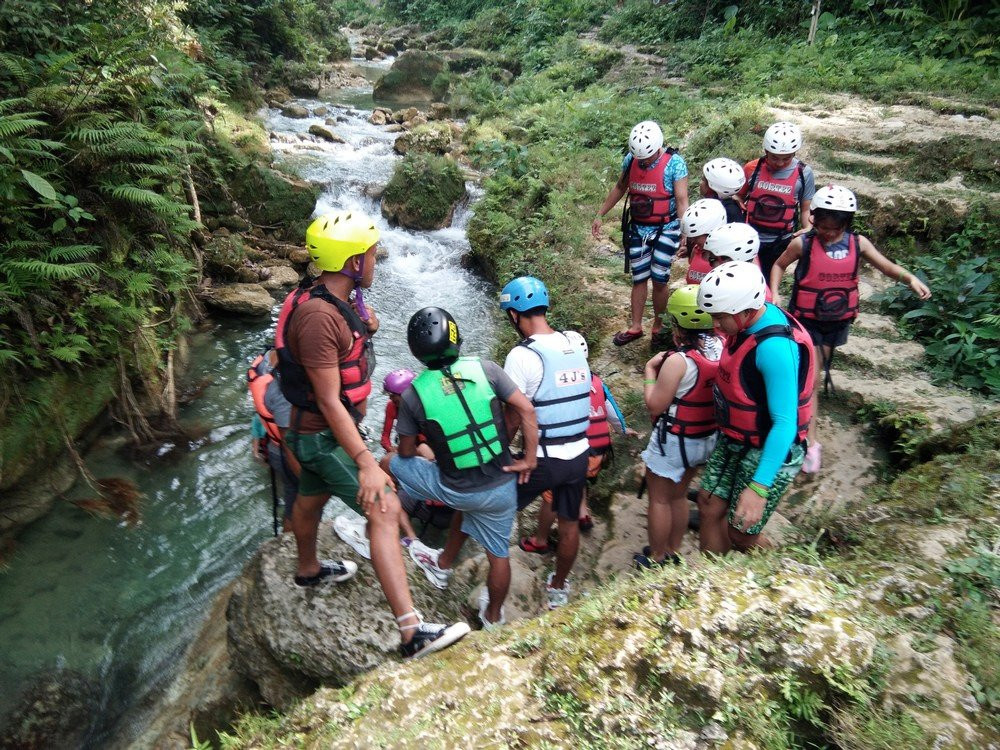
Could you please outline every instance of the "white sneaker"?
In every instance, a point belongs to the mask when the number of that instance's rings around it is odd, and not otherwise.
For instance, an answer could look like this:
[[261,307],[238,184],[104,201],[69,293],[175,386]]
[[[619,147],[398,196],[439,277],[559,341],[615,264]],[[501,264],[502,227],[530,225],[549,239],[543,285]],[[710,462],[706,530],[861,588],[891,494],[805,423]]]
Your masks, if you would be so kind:
[[546,583],[546,590],[548,609],[551,610],[557,609],[569,603],[570,584],[568,578],[565,582],[564,588],[553,588],[551,584],[555,574],[554,572],[549,574]]
[[484,630],[490,631],[498,628],[506,624],[504,607],[501,605],[500,614],[500,618],[497,622],[492,622],[486,619],[486,610],[490,601],[489,593],[487,587],[483,586],[479,594],[478,601],[479,608],[478,613],[479,618]]
[[336,516],[333,522],[333,528],[338,537],[354,549],[356,553],[366,559],[371,560],[370,543],[365,534],[367,522],[364,518],[354,519],[346,515]]
[[814,443],[808,447],[802,466],[801,471],[807,474],[815,474],[820,470],[822,457],[822,445],[818,443]]
[[431,584],[440,589],[446,589],[453,573],[452,569],[443,569],[438,566],[439,556],[442,550],[430,548],[418,539],[414,539],[409,546],[409,553],[411,558],[424,572],[427,579]]

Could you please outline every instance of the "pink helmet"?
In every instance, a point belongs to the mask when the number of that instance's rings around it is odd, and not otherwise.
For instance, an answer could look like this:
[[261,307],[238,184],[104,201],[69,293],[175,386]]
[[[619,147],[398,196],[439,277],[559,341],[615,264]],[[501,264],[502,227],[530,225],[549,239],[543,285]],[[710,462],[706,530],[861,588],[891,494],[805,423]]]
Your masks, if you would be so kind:
[[392,371],[385,376],[383,383],[383,389],[387,392],[398,395],[401,395],[410,385],[416,376],[414,372],[408,369],[404,368]]

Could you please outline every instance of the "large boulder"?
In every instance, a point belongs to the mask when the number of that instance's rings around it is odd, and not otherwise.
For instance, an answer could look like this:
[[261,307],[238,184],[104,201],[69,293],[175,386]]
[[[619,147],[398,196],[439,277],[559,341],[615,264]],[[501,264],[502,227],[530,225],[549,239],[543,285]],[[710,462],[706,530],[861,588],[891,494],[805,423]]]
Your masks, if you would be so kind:
[[413,152],[428,153],[442,155],[450,150],[452,139],[451,127],[447,123],[435,122],[416,126],[411,130],[402,134],[394,143],[394,150],[398,153],[404,155]]
[[397,164],[396,169],[385,191],[382,206],[382,214],[392,222],[410,229],[427,230],[439,229],[449,225],[456,205],[466,196],[465,183],[461,172],[455,164],[445,157],[424,153],[409,154]]
[[247,216],[253,224],[264,227],[277,228],[279,237],[301,241],[320,194],[320,187],[277,170],[255,163],[251,163],[236,171],[230,178],[229,189],[234,199],[245,209]]
[[381,77],[374,85],[373,96],[376,101],[392,102],[411,101],[429,101],[441,100],[447,95],[449,84],[446,62],[441,56],[424,51],[411,49],[401,54],[393,63],[388,73]]
[[270,314],[275,302],[268,290],[258,283],[235,283],[213,286],[203,293],[202,298],[208,306],[223,312],[253,317],[264,317]]
[[345,139],[338,135],[331,129],[324,125],[314,124],[309,127],[309,133],[325,141],[332,143],[346,143]]
[[0,717],[0,749],[5,750],[85,746],[85,739],[100,714],[100,686],[96,680],[87,677],[81,673],[66,669],[55,669],[35,676],[19,697],[14,707],[6,716]]
[[270,291],[284,289],[292,287],[298,284],[300,280],[300,274],[290,265],[268,265],[265,270],[267,277],[261,282],[261,286]]
[[[322,684],[339,686],[387,661],[398,659],[399,631],[370,563],[361,559],[357,575],[348,582],[315,588],[300,588],[291,583],[296,564],[295,540],[290,533],[264,543],[238,579],[227,610],[229,648],[235,669],[257,684],[265,702],[282,709]],[[427,621],[452,622],[463,619],[462,602],[469,591],[459,583],[442,592],[430,586],[421,573],[404,554],[414,604]],[[357,555],[332,533],[328,523],[320,528],[318,546],[321,557],[357,559]]]

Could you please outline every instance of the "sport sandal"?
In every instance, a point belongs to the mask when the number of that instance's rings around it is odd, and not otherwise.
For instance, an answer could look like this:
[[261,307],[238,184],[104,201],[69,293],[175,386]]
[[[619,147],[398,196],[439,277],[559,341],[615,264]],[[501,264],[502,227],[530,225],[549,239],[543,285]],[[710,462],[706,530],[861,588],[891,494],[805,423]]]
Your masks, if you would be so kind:
[[544,545],[540,545],[536,544],[532,536],[521,537],[518,543],[519,548],[526,552],[537,554],[548,554],[551,550],[551,545],[547,543]]
[[620,347],[642,338],[644,335],[643,331],[635,332],[626,329],[626,330],[617,332],[613,338],[613,344]]
[[[467,623],[461,622],[449,626],[442,624],[424,622],[421,614],[414,610],[396,618],[400,632],[415,631],[411,640],[400,645],[400,653],[404,660],[409,660],[417,658],[442,650],[455,643],[469,633],[471,629]],[[410,618],[415,618],[417,622],[407,625],[398,624]]]
[[489,592],[487,587],[483,585],[478,597],[478,616],[484,630],[489,631],[497,629],[506,623],[504,607],[500,607],[500,617],[498,621],[492,622],[486,618],[486,611],[490,602]]

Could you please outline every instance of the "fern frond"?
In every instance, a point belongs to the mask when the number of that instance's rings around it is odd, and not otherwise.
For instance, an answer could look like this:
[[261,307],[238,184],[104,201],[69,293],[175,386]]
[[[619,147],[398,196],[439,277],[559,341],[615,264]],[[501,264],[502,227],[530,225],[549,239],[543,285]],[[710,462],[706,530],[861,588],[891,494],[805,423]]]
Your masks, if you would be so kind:
[[53,281],[67,281],[88,276],[96,276],[100,274],[100,267],[94,263],[71,263],[67,264],[53,263],[38,259],[9,260],[0,265],[0,271],[9,269],[15,272],[19,271],[43,279]]

